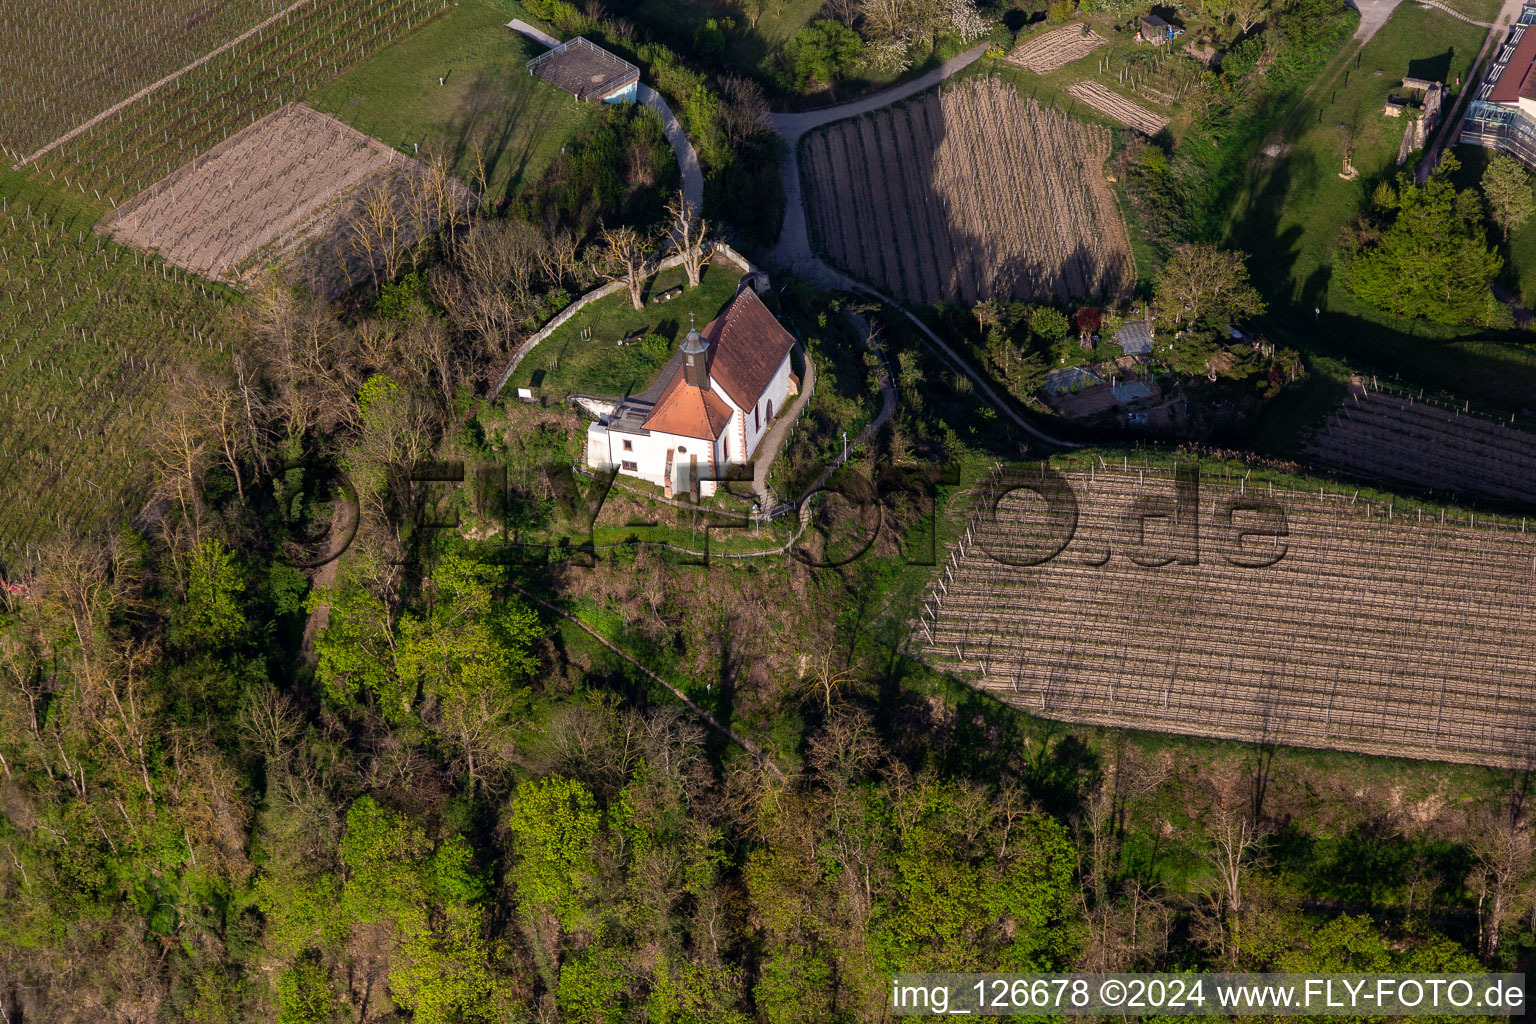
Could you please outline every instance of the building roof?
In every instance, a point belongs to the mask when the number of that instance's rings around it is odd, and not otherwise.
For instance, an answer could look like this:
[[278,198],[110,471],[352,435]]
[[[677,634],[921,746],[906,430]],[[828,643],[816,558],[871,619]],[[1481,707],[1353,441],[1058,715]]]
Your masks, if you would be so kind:
[[1153,393],[1148,385],[1140,381],[1133,381],[1128,383],[1114,386],[1112,392],[1116,400],[1122,403],[1129,403],[1149,396]]
[[639,71],[636,66],[597,46],[580,35],[562,43],[528,62],[528,71],[581,100],[606,97],[638,81]]
[[1084,366],[1072,366],[1052,370],[1046,377],[1045,388],[1050,392],[1070,389],[1074,384],[1080,389],[1091,387],[1103,383],[1102,379]]
[[645,429],[713,441],[718,438],[731,417],[731,408],[713,391],[687,385],[680,367],[675,372],[644,423]]
[[1536,99],[1536,44],[1536,33],[1526,30],[1518,42],[1489,94],[1488,99],[1501,103],[1517,103],[1520,98]]
[[1124,323],[1114,337],[1126,355],[1136,355],[1151,354],[1153,345],[1150,321],[1132,321]]
[[712,383],[722,388],[740,409],[751,409],[766,389],[794,344],[794,339],[764,305],[751,287],[743,287],[720,314],[702,332],[710,344],[709,371]]

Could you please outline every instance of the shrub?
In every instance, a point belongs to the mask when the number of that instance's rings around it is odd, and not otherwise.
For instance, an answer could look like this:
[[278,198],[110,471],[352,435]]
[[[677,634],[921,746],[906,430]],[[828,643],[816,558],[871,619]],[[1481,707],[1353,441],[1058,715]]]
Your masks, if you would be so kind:
[[1069,323],[1065,315],[1058,311],[1049,307],[1038,307],[1029,314],[1030,331],[1046,342],[1055,342],[1066,336],[1069,328]]
[[785,47],[785,55],[793,72],[797,87],[804,88],[814,79],[830,84],[853,68],[862,50],[862,41],[858,35],[835,20],[823,19],[811,23],[800,30]]

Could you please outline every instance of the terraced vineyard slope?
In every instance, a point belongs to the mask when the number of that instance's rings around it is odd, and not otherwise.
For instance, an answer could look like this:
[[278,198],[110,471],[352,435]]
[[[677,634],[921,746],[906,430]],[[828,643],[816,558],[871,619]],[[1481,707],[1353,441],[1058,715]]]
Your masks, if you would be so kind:
[[[928,657],[1010,702],[1043,717],[1107,726],[1523,768],[1536,761],[1536,538],[1520,521],[1451,520],[1354,502],[1349,495],[1250,487],[1240,478],[1205,477],[1182,501],[1169,471],[1083,460],[1063,467],[1062,482],[1075,495],[1076,515],[1047,514],[1044,499],[1010,486],[1040,479],[998,476],[933,584],[913,636]],[[1035,560],[1068,533],[1072,538],[1058,556],[1033,565],[1010,564]],[[1234,539],[1234,529],[1278,534],[1283,515],[1284,535]]]
[[30,152],[167,74],[195,60],[280,10],[289,0],[112,0],[10,0],[0,21],[0,50],[6,69],[5,88],[0,89],[0,143],[19,153]]
[[1028,299],[1124,296],[1136,278],[1127,232],[1101,168],[1110,151],[1109,130],[1080,123],[1018,95],[1012,86],[993,79],[970,79],[942,92],[928,92],[902,105],[833,124],[806,137],[801,151],[802,177],[807,183],[808,217],[815,241],[832,260],[855,275],[920,303],[1004,297]]
[[1313,439],[1307,451],[1327,466],[1366,478],[1385,478],[1448,494],[1487,497],[1536,506],[1536,436],[1424,397],[1383,387],[1356,376],[1350,382],[1350,395]]
[[33,172],[75,194],[114,206],[123,202],[243,128],[305,94],[445,8],[449,0],[299,0],[229,46],[223,45],[146,89],[121,106],[109,105],[39,150],[11,155]]
[[138,511],[154,473],[150,442],[173,390],[186,389],[200,368],[224,368],[233,350],[232,307],[221,290],[202,284],[156,261],[97,237],[92,231],[93,212],[75,208],[15,172],[0,171],[0,400],[0,568],[13,575],[31,563],[42,544],[54,536],[128,518]]

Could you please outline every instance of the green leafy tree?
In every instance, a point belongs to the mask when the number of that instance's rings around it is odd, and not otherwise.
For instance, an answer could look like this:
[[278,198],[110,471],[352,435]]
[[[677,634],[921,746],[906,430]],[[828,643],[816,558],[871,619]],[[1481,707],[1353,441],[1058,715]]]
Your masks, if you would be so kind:
[[531,917],[541,909],[552,913],[567,930],[578,926],[585,916],[585,908],[597,872],[593,848],[599,834],[600,821],[593,795],[582,782],[555,775],[540,780],[521,782],[508,812],[507,825],[513,836],[518,859],[509,874],[524,915]]
[[373,695],[386,719],[400,722],[409,715],[415,694],[403,684],[395,668],[395,639],[394,616],[388,604],[366,584],[364,566],[356,561],[346,569],[335,587],[311,593],[307,607],[312,611],[324,604],[329,604],[328,626],[315,637],[316,679],[332,700],[348,702],[361,692]]
[[1250,284],[1245,254],[1206,243],[1194,244],[1185,243],[1176,246],[1171,257],[1158,274],[1155,289],[1156,301],[1162,319],[1179,327],[1202,325],[1220,326],[1262,314],[1266,306],[1256,289]]
[[1533,195],[1529,173],[1520,162],[1505,154],[1495,153],[1491,157],[1482,177],[1481,186],[1493,220],[1505,236],[1527,222],[1536,206],[1536,199]]
[[830,84],[845,75],[854,65],[862,51],[862,41],[857,33],[834,20],[822,19],[810,23],[800,30],[784,48],[798,88],[806,88],[813,80]]
[[1488,247],[1482,223],[1481,201],[1474,190],[1457,191],[1450,177],[1459,164],[1447,153],[1436,172],[1421,185],[1405,172],[1378,205],[1393,216],[1385,227],[1369,222],[1358,237],[1349,242],[1340,262],[1345,283],[1357,298],[1389,313],[1447,324],[1487,320],[1492,312],[1488,301],[1492,282],[1502,266],[1502,259]]
[[237,596],[245,590],[245,581],[229,550],[218,539],[209,539],[202,542],[194,551],[190,562],[186,605],[181,638],[190,645],[224,646],[236,639],[246,629],[246,621]]
[[329,970],[315,951],[308,951],[299,957],[279,974],[277,982],[278,1007],[277,1024],[328,1024],[341,1016],[342,1008],[332,983]]
[[1048,344],[1053,344],[1066,336],[1070,327],[1069,319],[1058,310],[1047,306],[1040,306],[1030,311],[1029,324],[1031,332]]
[[1069,961],[1073,941],[1069,925],[1074,912],[1076,855],[1064,828],[1043,814],[1028,814],[1014,825],[1006,853],[981,840],[974,827],[991,821],[991,808],[977,809],[961,788],[949,783],[930,783],[903,796],[903,806],[891,808],[899,844],[894,855],[894,880],[879,903],[871,942],[880,963],[889,970],[1051,970]]
[[608,947],[591,947],[565,963],[561,968],[556,990],[556,1001],[565,1019],[573,1024],[617,1024],[625,1018],[624,992],[629,978],[629,966],[622,950]]

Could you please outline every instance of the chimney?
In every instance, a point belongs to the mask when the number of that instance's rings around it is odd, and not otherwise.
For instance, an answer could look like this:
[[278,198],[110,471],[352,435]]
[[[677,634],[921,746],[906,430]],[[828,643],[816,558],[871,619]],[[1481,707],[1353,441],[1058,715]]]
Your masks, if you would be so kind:
[[691,324],[690,329],[680,348],[684,356],[684,376],[686,384],[705,390],[711,389],[707,364],[708,342],[693,325],[690,317]]

